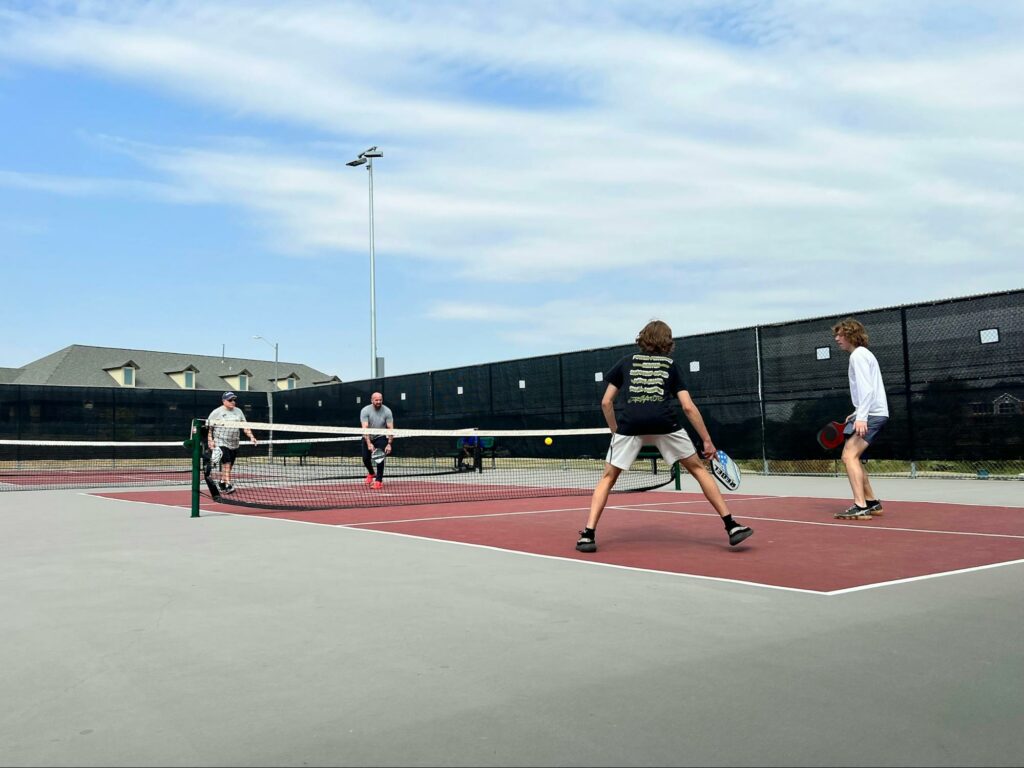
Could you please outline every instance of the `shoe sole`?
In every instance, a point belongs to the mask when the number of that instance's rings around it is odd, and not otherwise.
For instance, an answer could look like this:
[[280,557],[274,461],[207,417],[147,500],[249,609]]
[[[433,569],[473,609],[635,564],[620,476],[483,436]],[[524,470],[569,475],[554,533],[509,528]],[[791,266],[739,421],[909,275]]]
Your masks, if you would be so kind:
[[751,529],[738,534],[734,537],[730,536],[730,546],[735,546],[741,543],[748,538],[753,534],[753,530]]
[[591,553],[596,552],[596,544],[576,544],[576,550],[580,552],[587,553]]
[[873,516],[871,513],[867,513],[854,515],[846,515],[841,513],[833,515],[835,519],[844,520],[871,520]]

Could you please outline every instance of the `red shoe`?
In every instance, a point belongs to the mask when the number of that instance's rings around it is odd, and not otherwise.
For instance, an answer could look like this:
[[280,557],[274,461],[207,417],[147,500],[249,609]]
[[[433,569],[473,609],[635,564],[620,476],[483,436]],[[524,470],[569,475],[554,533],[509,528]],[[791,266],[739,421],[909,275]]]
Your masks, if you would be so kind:
[[368,474],[365,479],[365,484],[369,486],[373,483],[375,479],[375,475],[373,474]]
[[379,490],[383,487],[383,483],[380,481],[374,481],[372,484],[372,488],[375,490]]

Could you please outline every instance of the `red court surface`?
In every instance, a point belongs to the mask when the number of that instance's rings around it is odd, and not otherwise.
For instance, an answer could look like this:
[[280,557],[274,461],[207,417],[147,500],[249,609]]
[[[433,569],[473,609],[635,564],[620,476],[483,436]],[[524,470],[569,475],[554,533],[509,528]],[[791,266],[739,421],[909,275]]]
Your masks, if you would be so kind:
[[[598,553],[581,554],[573,546],[586,518],[590,498],[581,496],[447,504],[309,511],[271,511],[215,503],[204,497],[201,511],[360,528],[437,540],[622,567],[750,583],[763,586],[830,594],[1024,560],[1024,509],[926,502],[886,502],[884,514],[869,521],[838,521],[832,515],[847,505],[837,499],[729,495],[727,499],[735,519],[754,528],[755,535],[735,548],[729,546],[720,518],[700,494],[648,492],[613,495],[598,527]],[[191,498],[186,490],[96,493],[103,497],[181,507],[187,517]]]

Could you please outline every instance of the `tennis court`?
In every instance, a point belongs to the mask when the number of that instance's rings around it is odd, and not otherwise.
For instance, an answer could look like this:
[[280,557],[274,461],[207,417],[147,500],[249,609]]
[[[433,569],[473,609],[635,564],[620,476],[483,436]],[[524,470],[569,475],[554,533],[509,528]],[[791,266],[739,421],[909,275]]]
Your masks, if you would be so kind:
[[877,479],[886,514],[870,521],[841,522],[830,516],[849,499],[845,478],[745,476],[741,494],[727,495],[734,515],[756,533],[735,549],[689,477],[678,491],[662,489],[613,497],[600,526],[598,553],[584,556],[572,547],[589,505],[586,496],[272,512],[204,501],[200,518],[189,517],[189,492],[179,487],[0,493],[4,636],[2,763],[16,765],[1019,765],[1024,754],[1021,635],[1024,628],[1024,486],[1014,481]]

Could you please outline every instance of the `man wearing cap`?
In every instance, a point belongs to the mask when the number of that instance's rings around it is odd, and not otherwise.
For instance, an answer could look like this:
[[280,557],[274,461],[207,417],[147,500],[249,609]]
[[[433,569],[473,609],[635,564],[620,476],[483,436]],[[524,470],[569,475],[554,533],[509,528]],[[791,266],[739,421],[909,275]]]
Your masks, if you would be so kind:
[[[236,459],[240,443],[239,428],[219,425],[208,430],[208,442],[211,453],[220,448],[221,478],[219,484],[220,492],[226,494],[234,493],[235,489],[231,482],[231,471]],[[237,408],[237,396],[232,390],[222,394],[222,405],[211,412],[207,422],[214,420],[245,422],[246,418],[241,409]],[[241,427],[255,446],[257,441],[252,432],[247,426]]]

